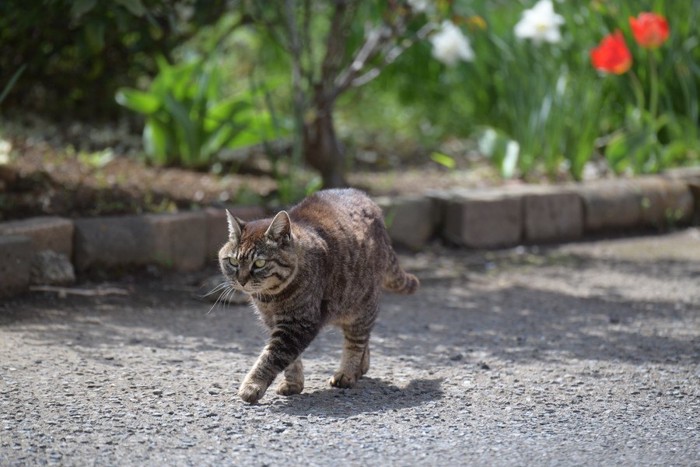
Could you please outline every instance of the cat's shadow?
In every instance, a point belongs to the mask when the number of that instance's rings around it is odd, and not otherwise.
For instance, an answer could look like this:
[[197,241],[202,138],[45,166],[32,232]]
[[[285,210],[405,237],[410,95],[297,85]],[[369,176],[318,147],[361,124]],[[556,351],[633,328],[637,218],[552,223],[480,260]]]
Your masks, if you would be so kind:
[[312,416],[342,418],[346,418],[365,413],[391,411],[418,406],[429,402],[438,400],[443,397],[442,378],[428,379],[414,379],[403,388],[379,379],[363,377],[353,389],[343,389],[329,388],[307,392],[289,397],[280,397],[271,404],[271,409],[290,415],[303,417]]

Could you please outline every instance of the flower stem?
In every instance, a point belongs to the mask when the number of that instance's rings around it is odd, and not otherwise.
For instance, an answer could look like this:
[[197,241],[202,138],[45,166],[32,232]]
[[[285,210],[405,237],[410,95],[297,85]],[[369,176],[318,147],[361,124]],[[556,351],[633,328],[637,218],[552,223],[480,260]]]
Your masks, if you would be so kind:
[[637,108],[640,113],[644,111],[645,105],[645,99],[643,87],[642,83],[637,75],[634,71],[630,70],[630,74],[632,81],[633,92],[634,92],[637,103]]
[[656,119],[658,108],[658,100],[659,88],[658,71],[656,66],[656,62],[654,56],[654,50],[648,51],[649,61],[650,85],[650,96],[649,111],[652,118]]

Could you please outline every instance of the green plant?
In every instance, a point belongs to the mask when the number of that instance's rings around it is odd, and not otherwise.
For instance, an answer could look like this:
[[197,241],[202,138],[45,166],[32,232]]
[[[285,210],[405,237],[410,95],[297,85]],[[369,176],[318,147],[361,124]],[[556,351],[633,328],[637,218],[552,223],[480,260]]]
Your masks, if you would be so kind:
[[189,62],[171,65],[162,57],[158,59],[159,72],[146,92],[124,87],[117,91],[116,100],[120,104],[147,117],[143,134],[145,151],[150,161],[160,165],[179,165],[192,168],[206,168],[212,164],[216,155],[225,148],[235,146],[236,140],[242,145],[259,142],[271,125],[269,117],[264,112],[255,119],[255,128],[258,134],[244,131],[250,128],[254,119],[250,94],[226,98],[221,95],[221,73],[214,60],[197,59]]
[[[611,168],[617,173],[654,173],[673,166],[700,159],[700,144],[697,127],[698,117],[697,98],[700,69],[694,64],[693,49],[697,48],[697,39],[685,37],[681,43],[671,33],[672,29],[664,16],[658,13],[645,12],[636,18],[631,16],[629,20],[636,46],[633,54],[628,48],[623,32],[619,30],[603,39],[593,58],[593,66],[609,73],[621,75],[617,81],[621,91],[628,90],[624,122],[610,136],[605,149],[605,156]],[[600,60],[600,56],[604,57],[611,42],[611,37],[615,37],[619,51],[615,55],[623,57],[622,67],[617,70],[608,68]],[[678,83],[682,94],[692,101],[684,105],[685,109],[679,109],[670,97]],[[687,35],[690,31],[684,31],[682,22],[679,29]],[[641,62],[640,66],[634,67],[635,62]],[[615,57],[611,55],[612,65]]]
[[[408,113],[419,116],[401,126],[412,125],[415,134],[437,139],[455,136],[484,138],[490,156],[506,177],[542,172],[557,178],[567,169],[571,178],[581,179],[588,160],[601,158],[610,144],[610,166],[617,171],[657,171],[669,166],[698,163],[698,127],[700,123],[700,42],[695,25],[700,21],[700,0],[670,4],[661,0],[601,2],[551,2],[555,12],[564,19],[559,21],[560,35],[550,42],[518,37],[516,27],[524,11],[544,2],[533,0],[457,0],[450,3],[454,10],[453,20],[469,38],[474,52],[474,61],[446,67],[432,58],[430,43],[423,42],[405,52],[366,92],[369,97],[357,105],[367,105],[380,100],[374,96],[396,91],[406,109],[385,110],[384,115],[399,115],[397,122]],[[652,54],[635,50],[635,61],[643,64],[654,58],[656,76],[647,65],[638,68],[638,78],[649,106],[654,108],[660,120],[650,127],[647,118],[629,111],[629,103],[635,101],[635,93],[627,80],[616,77],[602,79],[591,65],[590,50],[604,34],[619,27],[629,36],[628,18],[644,10],[666,13],[671,27],[671,35],[665,48]],[[639,140],[648,148],[637,152],[632,143]]]
[[155,74],[155,57],[159,55],[169,56],[172,50],[201,29],[217,20],[229,7],[227,0],[48,0],[29,2],[21,0],[2,0],[0,4],[0,83],[6,83],[17,68],[26,64],[25,72],[4,103],[7,108],[38,111],[45,116],[55,116],[63,120],[70,118],[111,118],[121,109],[113,100],[116,89],[133,82],[142,76]]
[[17,82],[19,78],[26,69],[26,65],[22,65],[22,66],[18,68],[10,78],[3,88],[0,92],[0,105],[4,101],[7,96]]

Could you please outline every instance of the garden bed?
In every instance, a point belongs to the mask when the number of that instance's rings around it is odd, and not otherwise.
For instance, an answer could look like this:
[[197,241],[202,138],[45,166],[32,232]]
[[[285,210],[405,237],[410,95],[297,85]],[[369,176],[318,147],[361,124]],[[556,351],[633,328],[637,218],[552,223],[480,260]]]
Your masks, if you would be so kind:
[[[55,215],[72,218],[105,215],[119,215],[190,210],[200,207],[228,204],[267,204],[276,202],[277,181],[264,171],[243,169],[240,173],[219,174],[175,168],[149,166],[132,154],[117,154],[110,150],[87,152],[77,151],[70,146],[57,146],[45,141],[38,142],[26,137],[11,138],[12,157],[9,163],[0,166],[0,220],[19,219],[43,215]],[[350,185],[360,188],[375,196],[417,194],[436,189],[496,186],[504,183],[485,160],[471,162],[455,169],[448,170],[429,160],[427,156],[424,160],[402,161],[382,170],[373,170],[369,165],[352,172],[348,177]],[[302,182],[311,178],[314,174],[302,172],[299,177]]]

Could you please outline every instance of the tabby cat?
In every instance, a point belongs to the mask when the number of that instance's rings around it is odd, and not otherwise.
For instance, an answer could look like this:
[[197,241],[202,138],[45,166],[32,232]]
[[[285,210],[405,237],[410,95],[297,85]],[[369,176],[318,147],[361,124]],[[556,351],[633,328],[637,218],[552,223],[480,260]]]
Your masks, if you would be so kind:
[[249,295],[256,311],[271,333],[267,344],[241,385],[238,394],[247,403],[257,403],[278,374],[284,371],[284,377],[277,387],[278,394],[289,395],[301,393],[304,386],[303,368],[300,356],[325,324],[334,324],[341,328],[344,335],[344,345],[339,369],[330,379],[331,387],[350,388],[369,368],[369,336],[377,315],[381,288],[398,293],[411,294],[419,287],[419,281],[416,277],[403,271],[392,248],[380,209],[365,193],[352,189],[321,191],[307,198],[288,212],[281,211],[272,219],[243,222],[228,212],[229,239],[219,252],[220,267],[230,286]]

